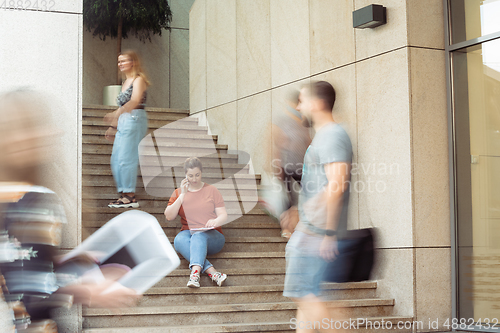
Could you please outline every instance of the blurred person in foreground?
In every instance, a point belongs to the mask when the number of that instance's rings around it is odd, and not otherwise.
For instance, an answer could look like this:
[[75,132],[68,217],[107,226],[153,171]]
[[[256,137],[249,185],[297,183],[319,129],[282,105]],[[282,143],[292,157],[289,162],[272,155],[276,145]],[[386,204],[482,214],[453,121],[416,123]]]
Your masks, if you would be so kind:
[[227,220],[227,214],[222,196],[217,188],[202,181],[202,162],[196,157],[187,158],[184,164],[185,177],[181,182],[180,187],[175,190],[170,199],[164,213],[167,220],[171,221],[180,215],[182,225],[181,230],[174,239],[174,247],[189,263],[190,277],[186,287],[195,288],[200,288],[200,274],[206,272],[211,280],[220,287],[227,278],[227,275],[217,271],[206,258],[207,255],[219,253],[225,244],[225,239],[221,227]]
[[[314,332],[314,329],[308,329],[306,324],[337,317],[336,313],[330,313],[325,302],[320,298],[321,290],[320,288],[327,262],[335,259],[338,254],[337,241],[337,233],[347,229],[347,212],[349,197],[350,172],[352,159],[352,148],[350,139],[345,130],[335,121],[332,111],[336,97],[334,88],[327,82],[319,81],[303,87],[300,92],[298,110],[311,122],[316,133],[305,155],[301,183],[302,187],[299,200],[299,222],[286,247],[286,257],[287,265],[284,291],[283,295],[292,298],[298,307],[297,316],[297,332]],[[330,332],[334,330],[332,325],[321,326],[322,332]]]
[[[61,134],[50,121],[50,110],[46,101],[40,94],[26,89],[0,94],[0,229],[4,234],[3,241],[4,249],[11,249],[0,254],[0,272],[5,278],[4,294],[15,306],[17,332],[30,331],[58,332],[55,323],[49,319],[51,309],[61,306],[69,307],[75,302],[95,307],[114,307],[132,305],[137,295],[133,290],[118,286],[118,291],[104,295],[101,293],[113,284],[125,272],[103,271],[106,278],[102,283],[83,283],[82,280],[64,278],[56,273],[57,266],[61,264],[57,259],[58,250],[61,244],[62,228],[66,221],[66,217],[62,203],[57,194],[43,185],[50,183],[49,179],[59,181],[63,178],[56,173],[65,169],[62,163],[56,159],[57,142]],[[48,178],[46,171],[52,174]],[[12,256],[12,248],[16,254]]]
[[110,125],[105,134],[106,139],[113,142],[113,146],[111,158],[111,167],[117,190],[120,195],[118,199],[108,204],[109,208],[138,208],[139,204],[135,197],[139,157],[139,144],[146,134],[148,126],[147,114],[144,109],[147,95],[146,91],[150,83],[146,75],[136,52],[129,50],[121,53],[118,57],[118,66],[124,79],[121,91],[117,97],[118,109],[105,115],[104,121]]
[[284,188],[288,197],[288,206],[286,204],[284,213],[280,215],[280,223],[282,227],[282,236],[286,238],[290,238],[298,221],[298,216],[297,207],[304,156],[311,140],[308,128],[303,124],[308,120],[303,117],[298,109],[299,97],[299,91],[294,90],[289,92],[286,99],[286,106],[284,111],[273,123],[273,133],[275,149],[273,151],[273,174],[284,184]]
[[287,95],[285,101],[285,107],[273,120],[271,129],[273,146],[271,163],[273,180],[273,187],[271,191],[265,193],[261,201],[265,209],[277,218],[279,218],[282,229],[281,237],[290,238],[298,221],[297,205],[301,179],[303,162],[305,153],[311,141],[308,127],[304,126],[305,120],[301,114],[297,109],[299,96],[299,90],[290,90]]

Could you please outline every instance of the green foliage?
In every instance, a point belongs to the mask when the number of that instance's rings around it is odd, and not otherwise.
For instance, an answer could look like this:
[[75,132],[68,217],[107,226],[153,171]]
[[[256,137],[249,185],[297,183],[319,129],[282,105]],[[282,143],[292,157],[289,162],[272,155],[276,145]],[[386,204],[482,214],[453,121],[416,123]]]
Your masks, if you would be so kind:
[[166,29],[170,30],[170,23],[172,18],[172,14],[167,0],[83,0],[83,19],[88,31],[93,32],[93,36],[97,36],[104,41],[106,37],[116,38],[118,34],[118,28],[121,16],[122,20],[122,37],[127,38],[129,33],[134,33],[137,38],[142,41],[148,40],[151,41],[151,36],[157,34],[161,36],[162,29]]

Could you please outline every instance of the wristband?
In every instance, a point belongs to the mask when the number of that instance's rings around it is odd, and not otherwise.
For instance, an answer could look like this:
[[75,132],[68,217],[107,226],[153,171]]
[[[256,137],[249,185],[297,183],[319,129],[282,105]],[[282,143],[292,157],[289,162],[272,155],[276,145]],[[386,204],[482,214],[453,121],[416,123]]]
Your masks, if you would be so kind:
[[325,235],[328,236],[332,236],[336,235],[336,231],[332,229],[326,229],[325,231]]

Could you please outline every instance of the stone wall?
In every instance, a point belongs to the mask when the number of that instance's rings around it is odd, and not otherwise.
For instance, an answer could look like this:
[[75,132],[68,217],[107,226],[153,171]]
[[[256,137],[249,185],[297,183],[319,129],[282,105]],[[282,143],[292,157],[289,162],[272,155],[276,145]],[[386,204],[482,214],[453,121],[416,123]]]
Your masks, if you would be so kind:
[[367,0],[259,0],[246,1],[225,0],[196,0],[190,12],[190,108],[192,114],[207,119],[212,132],[219,135],[220,143],[251,153],[256,173],[262,173],[265,184],[270,177],[265,172],[265,162],[271,151],[269,132],[271,120],[283,107],[284,93],[312,80],[326,80],[332,83],[338,94],[333,116],[346,127],[353,143],[354,162],[359,167],[351,182],[359,184],[351,196],[349,225],[353,228],[376,226],[379,230],[377,275],[380,295],[396,298],[395,312],[402,315],[411,315],[427,324],[429,318],[440,319],[441,323],[451,316],[451,286],[448,145],[445,68],[443,2],[434,0],[382,0],[376,3],[387,6],[387,24],[373,29],[352,29],[352,12],[372,3]]

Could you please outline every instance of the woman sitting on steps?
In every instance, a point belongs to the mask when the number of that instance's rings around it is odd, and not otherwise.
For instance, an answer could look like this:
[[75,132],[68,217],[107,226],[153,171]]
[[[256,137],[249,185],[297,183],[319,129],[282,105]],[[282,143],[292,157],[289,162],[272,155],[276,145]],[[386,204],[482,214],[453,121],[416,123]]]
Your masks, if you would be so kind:
[[189,267],[191,271],[190,278],[187,284],[188,287],[200,287],[200,273],[206,272],[213,282],[220,286],[226,279],[228,275],[218,272],[206,258],[207,255],[215,254],[221,251],[225,243],[225,238],[220,227],[227,221],[227,215],[222,196],[216,187],[202,182],[202,165],[199,159],[194,156],[185,160],[184,167],[186,178],[182,180],[180,188],[176,189],[171,197],[164,213],[167,220],[171,221],[180,215],[182,224],[181,232],[174,238],[174,247],[189,263]]

